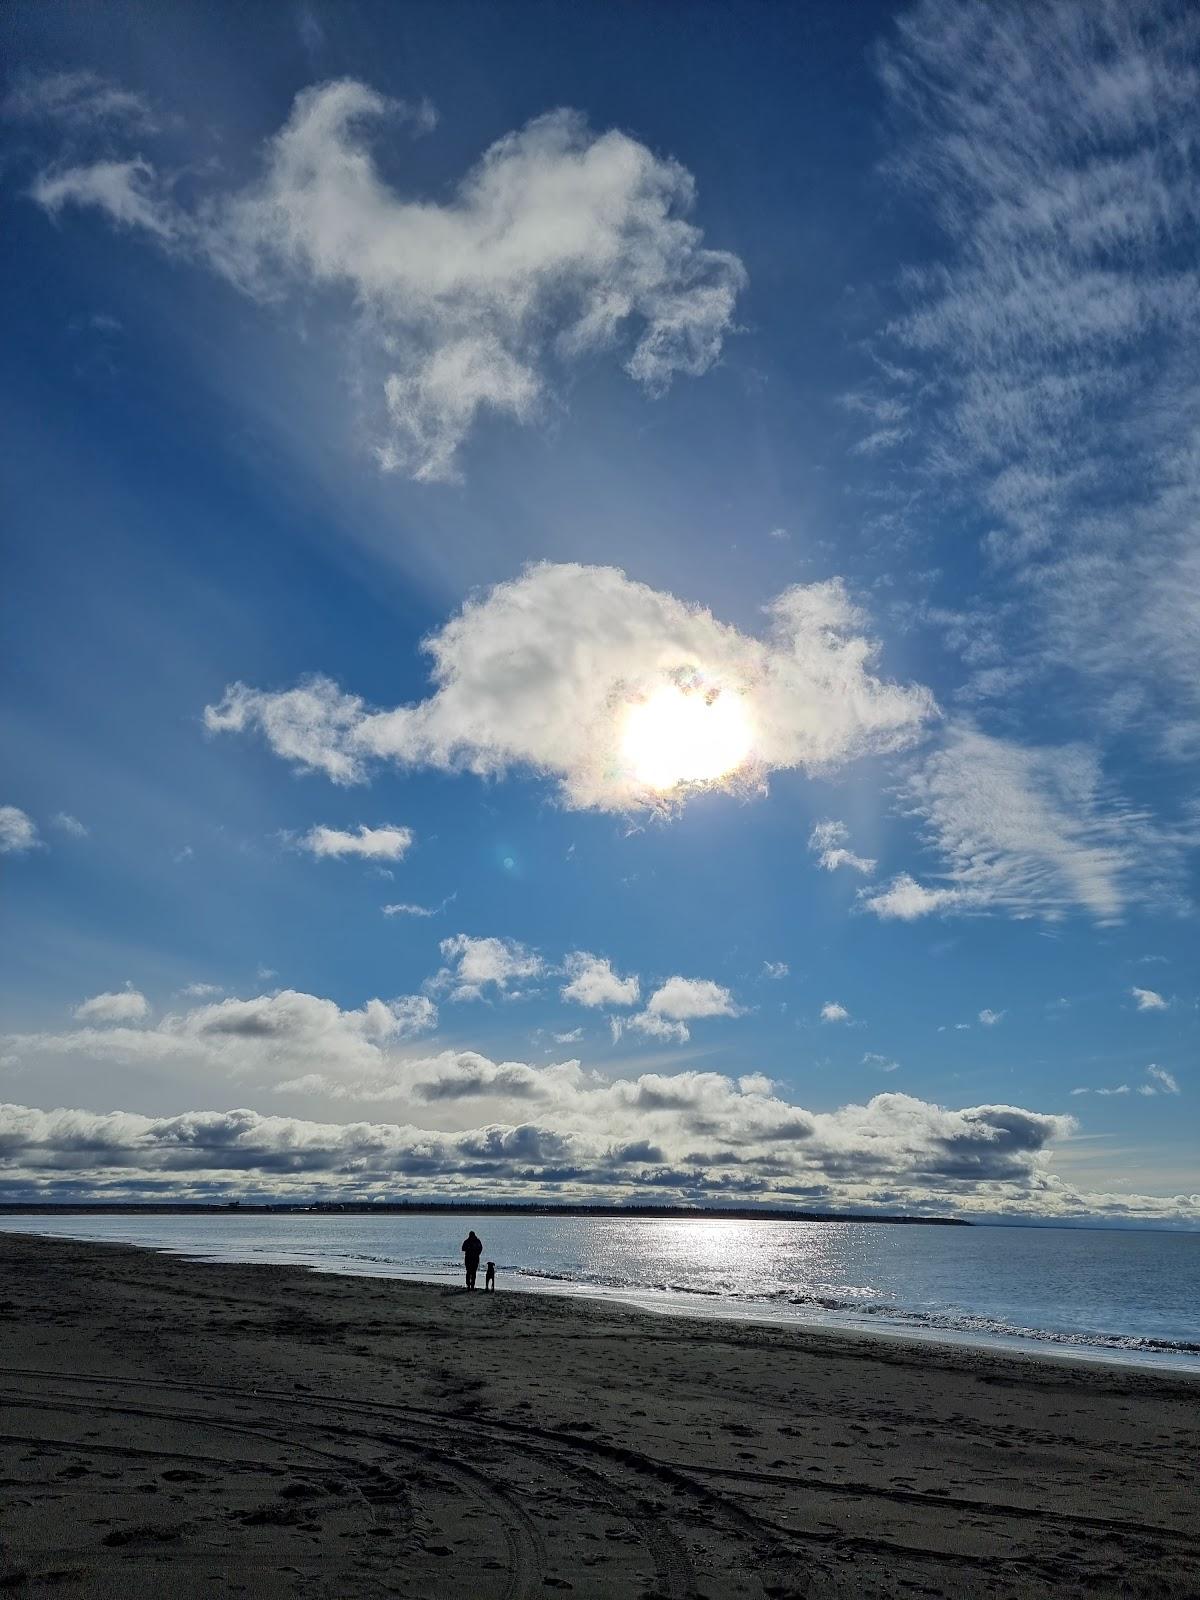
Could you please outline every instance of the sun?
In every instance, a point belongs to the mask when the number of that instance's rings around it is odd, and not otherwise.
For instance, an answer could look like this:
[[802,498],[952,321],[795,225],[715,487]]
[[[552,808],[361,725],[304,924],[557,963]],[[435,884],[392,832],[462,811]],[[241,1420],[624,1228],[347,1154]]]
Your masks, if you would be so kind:
[[670,683],[628,709],[620,747],[627,768],[639,785],[663,792],[685,783],[710,782],[729,775],[746,761],[752,747],[753,732],[741,695],[729,691]]

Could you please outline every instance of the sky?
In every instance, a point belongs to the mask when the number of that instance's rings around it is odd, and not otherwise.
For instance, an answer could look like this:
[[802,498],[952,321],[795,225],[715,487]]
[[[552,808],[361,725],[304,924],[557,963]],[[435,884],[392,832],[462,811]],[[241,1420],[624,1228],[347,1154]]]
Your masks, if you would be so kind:
[[4,764],[0,802],[0,1199],[481,1197],[785,1206],[1194,1229],[1200,1222],[1196,768],[1200,750],[1200,12],[1168,2],[664,7],[389,3],[81,8],[47,1],[7,8],[0,203],[4,216]]

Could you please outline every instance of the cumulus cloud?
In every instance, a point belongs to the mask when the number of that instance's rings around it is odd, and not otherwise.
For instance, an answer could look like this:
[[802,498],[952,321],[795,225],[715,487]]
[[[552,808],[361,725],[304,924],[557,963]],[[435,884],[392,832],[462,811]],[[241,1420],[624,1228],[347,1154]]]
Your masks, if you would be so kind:
[[[286,123],[265,146],[260,174],[244,187],[213,193],[202,179],[200,198],[189,206],[144,155],[55,165],[38,176],[32,195],[52,215],[69,205],[96,208],[118,225],[138,228],[159,244],[203,262],[252,297],[272,300],[324,290],[358,329],[362,359],[382,352],[374,449],[381,465],[431,482],[455,477],[460,448],[482,412],[526,422],[543,410],[563,368],[598,351],[618,350],[628,375],[655,396],[680,375],[700,376],[719,358],[747,274],[736,255],[707,247],[692,221],[696,187],[688,170],[616,130],[596,135],[574,110],[555,110],[498,139],[450,193],[432,197],[394,186],[375,159],[374,144],[406,124],[428,131],[428,109],[390,99],[346,78],[308,88],[297,96]],[[388,149],[390,172],[403,173],[403,155]]]
[[1138,1011],[1153,1011],[1166,1009],[1169,1003],[1162,995],[1155,991],[1134,986],[1130,990],[1130,994],[1135,1000]]
[[297,847],[319,858],[327,857],[338,858],[350,856],[371,860],[394,861],[401,860],[413,844],[414,836],[411,828],[387,824],[374,828],[361,825],[353,832],[317,825],[297,840]]
[[73,1014],[77,1020],[104,1023],[124,1023],[141,1021],[149,1015],[149,1004],[144,994],[130,986],[120,991],[100,993],[84,1001],[74,1009]]
[[822,1005],[820,1013],[822,1023],[833,1023],[848,1022],[850,1018],[850,1013],[841,1003],[831,1001]]
[[622,978],[613,969],[609,960],[580,950],[566,955],[564,968],[569,980],[559,991],[563,999],[588,1007],[614,1006],[632,1006],[640,999],[640,985],[636,974]]
[[[772,769],[831,770],[865,752],[903,748],[935,710],[927,690],[891,684],[872,673],[876,648],[861,631],[865,621],[838,580],[790,589],[769,604],[766,637],[748,636],[714,618],[710,612],[630,579],[619,569],[546,562],[469,603],[424,645],[433,661],[434,694],[414,705],[377,711],[322,677],[279,692],[233,684],[203,715],[210,732],[259,732],[282,759],[343,784],[364,781],[374,762],[496,775],[516,767],[556,779],[565,805],[621,812],[676,803],[697,787],[759,785]],[[675,786],[642,773],[631,735],[632,718],[648,704],[660,709],[669,700],[664,738],[680,733],[692,741],[680,756],[682,776]],[[746,737],[729,772],[691,781],[729,731],[731,717]]]
[[479,1000],[489,990],[502,994],[517,992],[512,987],[515,983],[540,977],[546,970],[542,957],[516,940],[494,937],[475,938],[464,934],[458,934],[440,942],[439,948],[444,959],[451,964],[444,968],[433,981],[435,987],[449,989],[451,1001]]
[[903,809],[923,821],[927,840],[944,858],[943,882],[927,888],[905,872],[880,891],[863,891],[864,905],[879,917],[909,919],[940,911],[995,912],[1054,919],[1078,908],[1101,922],[1116,921],[1131,904],[1177,902],[1175,884],[1185,839],[1158,826],[1147,812],[1122,800],[1104,780],[1096,754],[1084,746],[1030,747],[983,733],[967,723],[952,724],[938,748],[910,770],[900,790]]
[[24,811],[14,805],[0,806],[0,854],[23,854],[39,847],[41,843],[36,825]]
[[734,1017],[743,1014],[728,988],[710,980],[673,976],[657,987],[649,997],[644,1010],[625,1019],[609,1018],[614,1042],[628,1029],[649,1037],[682,1044],[691,1038],[688,1023],[696,1020],[721,1016]]
[[821,867],[831,872],[845,866],[866,875],[873,874],[876,864],[875,860],[859,856],[848,848],[849,832],[844,823],[832,820],[819,821],[814,827],[809,840],[809,849],[817,855]]

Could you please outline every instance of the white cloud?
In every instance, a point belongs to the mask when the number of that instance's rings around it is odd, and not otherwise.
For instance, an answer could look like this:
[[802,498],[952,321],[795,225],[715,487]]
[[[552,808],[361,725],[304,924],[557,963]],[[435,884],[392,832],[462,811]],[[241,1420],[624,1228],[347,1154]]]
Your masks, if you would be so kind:
[[[696,787],[750,787],[776,768],[824,772],[869,751],[896,749],[910,742],[935,706],[925,689],[896,686],[871,674],[875,646],[860,632],[863,620],[838,581],[790,589],[769,604],[767,638],[744,635],[698,607],[630,580],[618,569],[542,563],[472,602],[427,641],[436,689],[424,702],[379,712],[320,677],[287,691],[260,691],[236,683],[204,715],[210,732],[260,730],[278,756],[343,784],[363,781],[373,761],[495,775],[516,767],[556,778],[565,805],[622,812],[679,801]],[[642,777],[625,742],[632,711],[664,691],[705,708],[725,699],[748,729],[749,753],[728,776],[663,792]]]
[[862,1064],[872,1066],[883,1072],[888,1073],[898,1070],[899,1063],[881,1054],[873,1052],[866,1052],[862,1059]]
[[689,1021],[720,1016],[735,1017],[743,1014],[728,988],[710,980],[673,976],[657,987],[649,997],[644,1010],[625,1019],[609,1018],[614,1041],[619,1039],[623,1031],[633,1030],[650,1037],[682,1044],[690,1039]]
[[1013,915],[1055,918],[1078,908],[1105,922],[1117,920],[1130,904],[1172,904],[1184,838],[1159,828],[1146,812],[1121,800],[1104,781],[1095,753],[1083,746],[1029,747],[984,734],[966,723],[951,725],[940,747],[911,769],[900,793],[907,812],[923,820],[927,837],[945,859],[944,883],[928,888],[903,873],[881,892],[864,892],[864,905],[880,916],[908,919],[938,911],[1006,912]]
[[583,1027],[576,1027],[574,1029],[552,1035],[555,1043],[560,1044],[575,1043],[582,1039],[583,1035]]
[[122,128],[145,133],[157,132],[160,118],[143,96],[122,88],[91,71],[22,75],[0,105],[0,113],[9,119],[55,123],[75,131],[102,128]]
[[621,979],[614,971],[609,960],[581,951],[575,951],[566,956],[563,967],[570,981],[559,991],[563,999],[589,1007],[635,1005],[640,998],[640,985],[636,974]]
[[1174,1075],[1167,1070],[1155,1064],[1150,1064],[1146,1069],[1147,1075],[1154,1081],[1149,1085],[1143,1085],[1140,1091],[1145,1094],[1165,1093],[1175,1095],[1180,1093],[1178,1082]]
[[221,986],[205,982],[195,982],[187,985],[182,991],[184,995],[193,998],[209,998],[217,996],[223,992]]
[[1109,6],[961,4],[959,0],[924,0],[897,17],[894,41],[880,59],[897,117],[893,164],[941,224],[947,248],[931,267],[910,274],[911,310],[889,328],[906,371],[892,389],[907,401],[915,369],[922,398],[910,418],[938,504],[948,492],[985,517],[990,551],[1017,571],[1020,601],[1004,654],[1084,675],[1102,702],[1092,721],[1115,721],[1158,737],[1168,753],[1194,755],[1200,735],[1200,676],[1195,669],[1200,561],[1195,531],[1200,510],[1200,272],[1194,255],[1178,248],[1200,222],[1200,150],[1195,137],[1200,14],[1194,6],[1143,0]]
[[449,988],[451,1001],[479,1000],[490,987],[500,994],[509,992],[512,985],[522,980],[540,977],[545,971],[545,964],[540,955],[513,939],[492,937],[474,938],[463,933],[441,940],[439,947],[443,957],[455,965],[443,969],[433,981],[437,988]]
[[384,905],[381,910],[385,916],[412,916],[420,918],[428,918],[441,914],[449,904],[457,898],[456,890],[435,907],[427,907],[413,903],[393,903]]
[[150,1007],[145,995],[130,986],[120,991],[100,993],[84,1001],[74,1009],[73,1015],[80,1021],[118,1024],[141,1021],[149,1015]]
[[407,122],[427,131],[429,110],[388,99],[360,83],[345,78],[300,92],[285,124],[266,146],[261,175],[242,189],[205,195],[188,209],[143,156],[51,168],[34,183],[34,198],[53,214],[69,203],[99,209],[119,224],[141,227],[160,242],[204,261],[248,294],[264,299],[321,288],[340,296],[360,335],[360,360],[382,355],[376,453],[381,464],[429,481],[452,478],[461,446],[481,411],[499,412],[523,423],[543,409],[562,368],[597,351],[619,349],[627,373],[651,394],[661,394],[678,374],[700,376],[718,360],[746,274],[736,255],[704,247],[702,231],[688,220],[696,190],[688,170],[618,131],[595,135],[572,110],[555,110],[498,140],[446,198],[397,191],[376,164],[371,141]]
[[441,1192],[544,1195],[554,1187],[578,1197],[653,1192],[663,1198],[725,1194],[776,1204],[809,1202],[926,1211],[1049,1216],[1097,1213],[1197,1219],[1200,1197],[1086,1196],[1064,1184],[1049,1168],[1052,1146],[1072,1131],[1071,1119],[1002,1104],[948,1109],[902,1094],[882,1094],[832,1111],[812,1112],[792,1102],[763,1073],[649,1072],[630,1078],[583,1071],[577,1059],[543,1065],[493,1060],[469,1049],[420,1055],[411,1039],[434,1021],[430,1001],[417,995],[347,1010],[314,995],[285,992],[200,1005],[145,1026],[85,1026],[65,1033],[8,1036],[0,1044],[21,1060],[76,1059],[134,1066],[163,1084],[190,1073],[210,1096],[220,1079],[282,1095],[323,1098],[330,1110],[387,1103],[395,1119],[384,1123],[265,1116],[251,1109],[163,1117],[0,1107],[0,1174],[9,1193],[18,1185],[94,1185],[99,1194],[167,1182],[176,1196],[202,1195],[204,1184],[278,1195],[312,1193],[316,1183],[356,1193]]
[[86,837],[89,831],[85,825],[72,815],[59,811],[52,820],[55,827],[73,837],[79,838]]
[[1005,1010],[996,1011],[989,1008],[984,1008],[978,1014],[978,1021],[986,1027],[992,1027],[998,1024],[1006,1014]]
[[319,858],[355,856],[371,860],[397,861],[403,858],[414,842],[414,833],[407,827],[386,824],[376,828],[360,825],[354,833],[321,825],[313,827],[308,833],[297,840],[297,847]]
[[0,807],[0,854],[22,854],[42,846],[36,825],[26,813],[16,806],[6,805]]
[[844,865],[868,876],[875,871],[876,860],[859,856],[846,847],[849,835],[846,824],[832,820],[824,820],[815,825],[809,840],[809,849],[818,855],[820,866],[831,873]]
[[1135,1000],[1139,1011],[1163,1010],[1167,1008],[1169,1003],[1162,995],[1155,991],[1134,986],[1130,990],[1130,994]]
[[827,1002],[821,1006],[820,1018],[823,1023],[835,1023],[846,1022],[850,1020],[850,1013],[844,1006],[837,1002]]
[[790,971],[789,966],[786,962],[778,962],[764,961],[762,975],[766,979],[777,981],[787,977]]

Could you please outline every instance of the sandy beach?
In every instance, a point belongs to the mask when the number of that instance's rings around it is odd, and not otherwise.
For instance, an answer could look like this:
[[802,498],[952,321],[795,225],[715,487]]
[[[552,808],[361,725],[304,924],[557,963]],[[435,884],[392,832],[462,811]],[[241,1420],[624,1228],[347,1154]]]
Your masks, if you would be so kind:
[[502,1291],[493,1296],[392,1280],[338,1277],[270,1266],[206,1265],[132,1249],[0,1234],[0,1314],[4,1512],[0,1591],[21,1595],[154,1597],[187,1595],[510,1597],[565,1593],[587,1596],[1175,1596],[1200,1594],[1194,1467],[1200,1447],[1200,1382],[1120,1368],[645,1314],[590,1302]]

